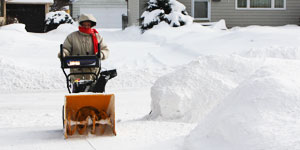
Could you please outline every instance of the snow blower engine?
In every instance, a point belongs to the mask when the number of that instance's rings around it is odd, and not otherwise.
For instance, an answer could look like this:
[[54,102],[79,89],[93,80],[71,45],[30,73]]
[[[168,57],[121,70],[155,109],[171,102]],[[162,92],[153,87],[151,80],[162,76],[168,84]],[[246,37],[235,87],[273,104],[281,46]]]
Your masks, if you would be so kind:
[[[79,56],[65,56],[61,55],[61,67],[66,78],[67,88],[70,94],[65,96],[65,104],[63,107],[63,122],[65,138],[72,135],[76,133],[76,131],[81,135],[89,133],[95,134],[99,135],[99,134],[103,135],[105,133],[109,132],[116,135],[115,126],[115,103],[114,94],[104,94],[105,90],[106,83],[111,79],[117,76],[116,69],[104,71],[101,71],[100,51],[99,51],[97,55]],[[68,74],[66,73],[65,69],[70,69],[75,68],[85,70],[90,70],[82,68],[96,68],[97,72],[72,72]],[[89,80],[80,80],[80,79],[72,81],[70,76],[75,76],[77,75],[91,75],[93,79]],[[60,48],[60,53],[63,54],[63,46],[61,43]],[[101,47],[98,45],[99,49]]]

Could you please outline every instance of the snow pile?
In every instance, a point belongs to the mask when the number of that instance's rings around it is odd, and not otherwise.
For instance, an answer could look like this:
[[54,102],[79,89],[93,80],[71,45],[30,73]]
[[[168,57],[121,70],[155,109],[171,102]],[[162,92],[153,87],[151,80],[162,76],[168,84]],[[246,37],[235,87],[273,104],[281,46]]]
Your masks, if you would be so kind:
[[222,19],[212,25],[212,28],[215,29],[227,30],[226,23],[224,19]]
[[237,27],[227,30],[214,29],[214,28],[203,26],[197,23],[193,23],[193,24],[176,28],[171,28],[164,24],[160,24],[152,29],[145,32],[147,39],[151,39],[151,41],[155,41],[162,46],[166,46],[171,47],[175,50],[185,52],[183,53],[196,56],[200,55],[221,54],[240,54],[253,49],[270,49],[275,47],[295,49],[299,47],[300,36],[300,30],[299,26],[284,26],[276,27],[256,26],[242,27],[244,28]]
[[300,47],[290,47],[270,46],[272,47],[260,48],[252,48],[251,50],[241,53],[241,55],[246,57],[253,58],[262,58],[267,57],[276,58],[291,59],[295,59],[299,60],[300,58]]
[[300,71],[300,61],[291,60],[268,59],[263,67],[259,69],[249,78],[241,84],[227,96],[215,110],[204,119],[199,122],[199,124],[186,140],[184,149],[194,150],[199,149],[222,150],[253,150],[270,149],[274,150],[291,149],[298,149],[300,145],[299,141],[300,127],[300,81],[299,77]]
[[76,24],[62,24],[58,26],[56,30],[49,31],[48,33],[53,34],[60,34],[64,33],[68,34],[70,33],[78,30],[78,25]]
[[58,47],[59,49],[58,43],[46,40],[29,33],[24,30],[25,24],[10,24],[12,25],[7,25],[0,28],[0,35],[6,35],[4,36],[0,36],[0,45],[2,45],[0,49],[0,81],[1,79],[0,89],[1,91],[10,90],[8,91],[15,90],[50,89],[55,89],[59,88],[61,89],[65,87],[63,74],[61,74],[59,66],[59,60],[55,58],[57,58]]
[[17,23],[15,24],[11,24],[3,26],[0,27],[1,30],[5,30],[16,31],[23,32],[27,32],[25,28],[25,24]]
[[12,60],[7,59],[2,57],[0,57],[0,74],[1,80],[0,91],[8,91],[24,89],[55,89],[62,88],[62,83],[66,82],[65,81],[62,74],[57,74],[57,71],[53,69],[50,69],[47,71],[42,70],[38,69],[29,68],[24,66],[16,65],[16,63]]
[[159,78],[151,89],[152,104],[151,106],[152,112],[150,115],[150,119],[171,120],[175,120],[189,122],[197,122],[203,118],[207,114],[233,89],[237,87],[240,83],[255,71],[263,61],[261,60],[253,60],[234,55],[230,56],[201,56],[196,60],[182,67],[171,73]]

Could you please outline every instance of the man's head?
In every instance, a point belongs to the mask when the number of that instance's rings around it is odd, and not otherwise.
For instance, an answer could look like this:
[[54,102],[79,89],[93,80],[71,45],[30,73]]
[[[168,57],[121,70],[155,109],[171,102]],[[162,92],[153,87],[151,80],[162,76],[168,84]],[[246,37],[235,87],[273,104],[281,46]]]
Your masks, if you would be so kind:
[[80,26],[81,26],[85,28],[90,28],[96,25],[96,21],[97,22],[95,17],[93,15],[89,14],[82,14],[79,18],[79,22]]
[[85,28],[91,28],[92,26],[92,22],[90,21],[84,21],[80,23],[81,26]]

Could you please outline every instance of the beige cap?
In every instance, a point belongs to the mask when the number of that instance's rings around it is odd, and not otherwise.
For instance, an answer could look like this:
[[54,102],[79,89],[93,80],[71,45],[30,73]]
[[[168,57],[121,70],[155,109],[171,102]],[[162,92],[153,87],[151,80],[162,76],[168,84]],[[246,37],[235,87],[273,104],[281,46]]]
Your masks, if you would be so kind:
[[80,24],[85,21],[91,21],[92,23],[92,27],[96,25],[96,21],[97,22],[95,17],[91,14],[81,14],[79,18],[79,24]]

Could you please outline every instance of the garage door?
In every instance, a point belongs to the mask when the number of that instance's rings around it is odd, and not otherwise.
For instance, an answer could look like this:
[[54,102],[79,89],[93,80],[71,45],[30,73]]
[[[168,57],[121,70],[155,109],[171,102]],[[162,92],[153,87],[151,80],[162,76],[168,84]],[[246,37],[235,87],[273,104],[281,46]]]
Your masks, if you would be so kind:
[[45,11],[45,5],[41,5],[25,4],[8,4],[6,5],[7,17],[8,19],[13,18],[17,18],[19,22],[25,24],[26,26],[26,30],[29,32],[43,32],[44,30]]
[[85,13],[92,14],[96,17],[97,21],[97,25],[96,28],[121,28],[122,26],[122,14],[127,14],[127,9],[125,8],[111,8],[108,7],[104,8],[80,8],[80,13]]

